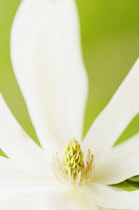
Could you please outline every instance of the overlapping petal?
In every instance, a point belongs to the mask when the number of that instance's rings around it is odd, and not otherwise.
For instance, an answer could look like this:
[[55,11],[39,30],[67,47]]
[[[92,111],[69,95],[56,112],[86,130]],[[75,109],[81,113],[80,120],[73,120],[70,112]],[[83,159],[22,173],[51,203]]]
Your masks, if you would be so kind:
[[[85,209],[92,210],[98,210],[98,209],[93,203],[90,205],[84,196],[79,192],[73,188],[68,189],[68,187],[63,187],[57,186],[59,187],[43,187],[45,188],[39,187],[9,188],[8,189],[4,188],[0,188],[0,196],[3,190],[2,198],[4,199],[0,199],[0,204],[3,208],[1,209],[6,210],[13,210],[20,209],[20,205],[22,208],[22,203],[23,205],[28,210],[29,208],[33,210],[49,210],[53,209],[62,210],[68,209],[66,210],[87,210]],[[74,192],[74,197],[73,195]]]
[[103,208],[117,209],[127,210],[128,209],[139,208],[139,190],[130,192],[120,191],[115,190],[109,187],[96,183],[91,183],[93,184],[83,185],[82,188],[82,192],[85,197],[91,202],[93,201],[95,204]]
[[99,170],[95,172],[95,180],[104,184],[114,184],[119,183],[129,178],[134,176],[139,175],[139,164],[138,166],[139,160],[139,134],[136,135],[127,141],[113,148],[110,154],[107,158],[103,165]]
[[[0,198],[2,195],[2,199],[0,199],[0,205],[2,209],[3,210],[17,210],[21,209],[25,210],[42,210],[51,209],[51,203],[56,206],[57,206],[61,203],[60,202],[59,198],[63,193],[63,188],[55,187],[43,187],[45,188],[39,187],[29,187],[11,188],[1,187],[0,190]],[[64,210],[63,206],[65,207],[64,202],[65,204],[64,200],[61,204],[62,209]],[[59,192],[59,196],[58,195]]]
[[23,210],[37,210],[37,208],[33,208],[31,202],[30,204],[30,200],[26,199],[28,200],[26,202],[25,199],[21,200],[21,201],[17,199],[11,199],[9,200],[7,201],[9,202],[5,201],[0,203],[2,209],[5,210],[20,210],[18,209]]
[[57,1],[45,0],[24,0],[21,5],[18,11],[12,28],[11,45],[11,55],[15,74],[23,94],[32,120],[41,144],[48,154],[56,151],[69,139],[75,137],[81,140],[83,119],[87,87],[87,80],[83,65],[80,51],[78,23],[74,0],[61,0]]
[[95,157],[96,167],[99,167],[99,163],[103,161],[108,154],[112,146],[124,130],[126,127],[139,111],[139,59],[138,59],[130,72],[111,100],[107,106],[98,117],[93,124],[88,133],[83,143],[85,145],[83,145],[86,149],[91,148],[92,152],[93,153]]
[[5,152],[7,156],[13,160],[20,161],[20,163],[22,163],[27,164],[33,167],[43,168],[44,171],[48,166],[48,161],[40,147],[33,141],[30,138],[21,127],[16,120],[10,111],[3,98],[1,94],[0,96],[0,148]]
[[25,164],[21,164],[21,162],[14,161],[3,157],[0,157],[0,186],[8,187],[10,188],[11,186],[14,187],[40,186],[44,187],[45,186],[52,186],[57,185],[60,183],[55,178],[53,172],[51,168],[44,169],[43,171],[41,170],[37,167],[31,167]]

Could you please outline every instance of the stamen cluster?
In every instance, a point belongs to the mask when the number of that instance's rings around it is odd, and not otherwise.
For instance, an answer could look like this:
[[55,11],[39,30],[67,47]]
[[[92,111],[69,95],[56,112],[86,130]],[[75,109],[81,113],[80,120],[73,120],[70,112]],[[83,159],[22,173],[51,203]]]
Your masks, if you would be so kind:
[[72,139],[72,140],[68,142],[64,149],[63,156],[63,160],[61,161],[59,160],[58,153],[56,155],[56,159],[55,157],[53,165],[54,167],[54,171],[56,176],[60,182],[68,182],[72,184],[77,184],[75,185],[83,184],[92,180],[93,176],[93,168],[94,170],[93,163],[93,156],[90,152],[90,150],[88,150],[87,158],[86,160],[86,164],[84,164],[83,155],[80,145],[76,139]]

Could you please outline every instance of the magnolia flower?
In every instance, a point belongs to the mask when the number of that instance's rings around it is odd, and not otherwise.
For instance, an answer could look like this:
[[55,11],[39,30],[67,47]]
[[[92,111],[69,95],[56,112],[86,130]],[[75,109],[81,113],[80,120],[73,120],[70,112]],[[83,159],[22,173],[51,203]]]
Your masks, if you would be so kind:
[[113,146],[115,142],[129,123],[139,111],[139,61],[138,59],[131,71],[107,106],[98,117],[92,125],[83,141],[82,140],[82,132],[84,111],[87,92],[87,79],[82,60],[80,50],[78,24],[75,4],[73,0],[23,0],[15,18],[12,30],[11,39],[11,56],[15,74],[25,100],[32,121],[41,145],[40,147],[25,133],[8,108],[2,96],[0,98],[0,147],[9,158],[0,157],[0,210],[7,210],[81,210],[128,210],[139,209],[139,191],[126,192],[111,186],[139,174],[139,134],[136,135],[124,143],[114,147]]

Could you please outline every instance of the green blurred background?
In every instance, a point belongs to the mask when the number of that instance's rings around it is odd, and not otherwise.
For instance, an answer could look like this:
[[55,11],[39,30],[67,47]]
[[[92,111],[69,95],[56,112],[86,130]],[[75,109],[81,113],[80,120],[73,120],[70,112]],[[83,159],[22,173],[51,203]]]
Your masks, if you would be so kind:
[[[77,4],[79,13],[81,28],[83,54],[86,67],[89,78],[90,85],[89,90],[89,94],[85,119],[85,125],[84,134],[85,134],[92,122],[100,112],[106,105],[128,72],[139,55],[139,1],[137,0],[77,0]],[[16,81],[13,72],[10,59],[10,53],[9,49],[10,43],[10,32],[13,19],[16,11],[21,0],[0,0],[0,89],[14,115],[22,126],[33,139],[37,140],[33,127],[29,118],[25,104]],[[139,131],[139,117],[137,116],[130,124],[118,141],[122,141]]]

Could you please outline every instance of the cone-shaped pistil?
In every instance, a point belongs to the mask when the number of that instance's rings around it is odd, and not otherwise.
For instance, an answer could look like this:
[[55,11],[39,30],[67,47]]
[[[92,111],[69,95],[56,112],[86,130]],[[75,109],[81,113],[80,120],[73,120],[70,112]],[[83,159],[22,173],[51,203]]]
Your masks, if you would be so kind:
[[66,174],[71,176],[72,175],[75,180],[77,175],[81,170],[81,168],[85,167],[84,166],[83,157],[83,153],[81,149],[80,145],[77,140],[73,139],[72,140],[68,142],[64,149],[63,158],[64,172],[65,170]]
[[89,148],[88,150],[87,157],[85,162],[84,164],[83,157],[83,153],[81,149],[80,145],[76,139],[72,139],[72,140],[68,142],[64,149],[62,161],[59,160],[58,153],[57,153],[53,163],[54,172],[57,178],[60,182],[65,183],[70,182],[68,183],[77,185],[81,184],[85,184],[87,182],[88,182],[92,181],[94,172],[93,161],[93,155],[91,154]]

